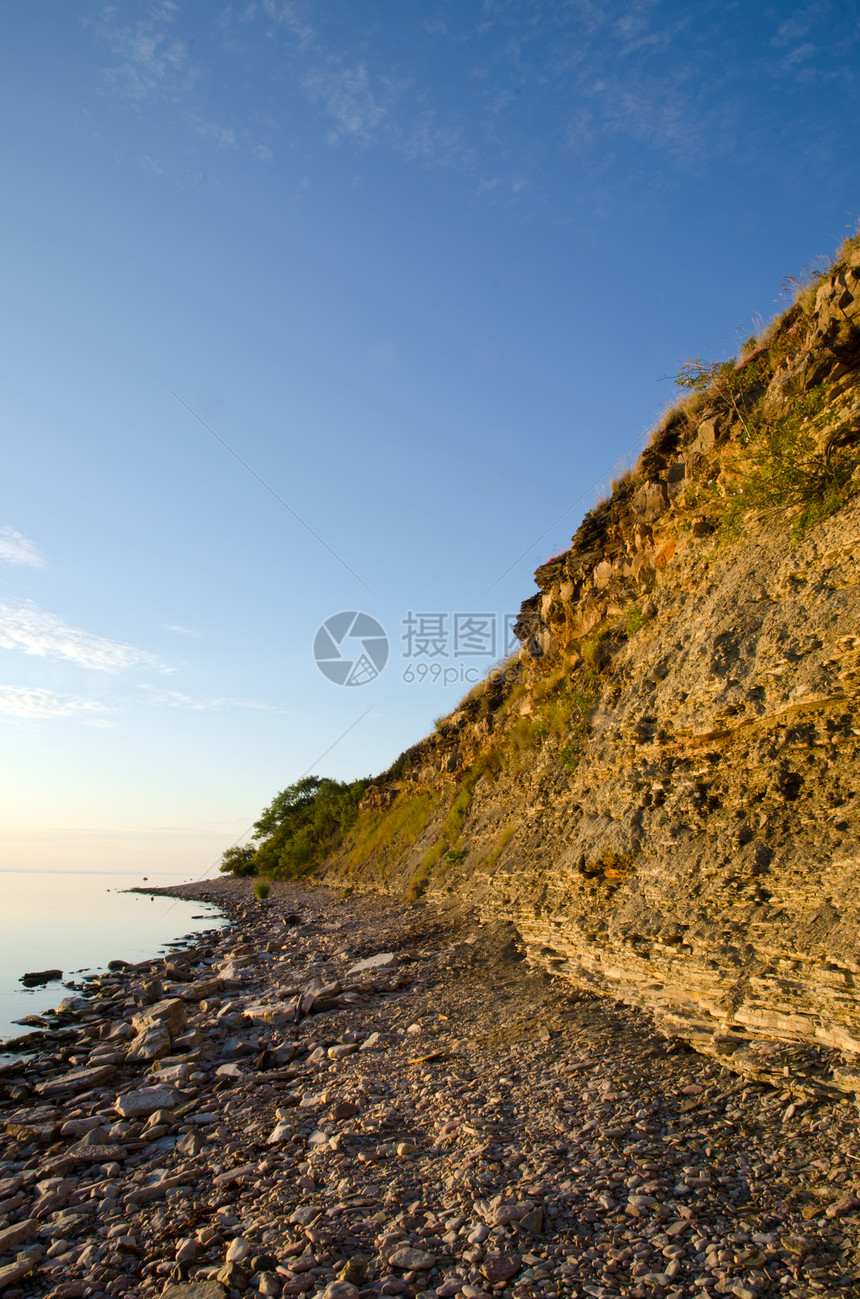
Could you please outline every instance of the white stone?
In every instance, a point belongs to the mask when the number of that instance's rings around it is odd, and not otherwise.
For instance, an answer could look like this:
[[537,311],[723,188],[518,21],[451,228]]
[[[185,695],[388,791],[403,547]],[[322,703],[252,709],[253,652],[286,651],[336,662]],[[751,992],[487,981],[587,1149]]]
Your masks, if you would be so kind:
[[149,1116],[159,1110],[172,1110],[178,1101],[174,1091],[167,1087],[149,1087],[127,1093],[118,1097],[113,1108],[124,1118],[135,1119]]
[[365,959],[350,968],[347,974],[349,976],[366,972],[386,969],[396,964],[396,955],[389,952],[387,953],[381,953]]
[[275,1144],[289,1140],[293,1131],[292,1127],[289,1122],[279,1122],[273,1130],[267,1139],[267,1144]]

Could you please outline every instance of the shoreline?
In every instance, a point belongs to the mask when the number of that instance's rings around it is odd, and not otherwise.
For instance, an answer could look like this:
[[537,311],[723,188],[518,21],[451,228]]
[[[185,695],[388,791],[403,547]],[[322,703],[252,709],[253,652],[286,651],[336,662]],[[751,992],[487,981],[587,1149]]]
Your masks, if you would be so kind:
[[[0,1062],[27,1048],[28,1033],[51,1025],[51,1008],[68,995],[83,989],[88,976],[107,973],[116,957],[136,965],[165,956],[174,941],[198,940],[208,931],[222,923],[216,910],[189,899],[158,899],[136,892],[135,885],[164,887],[188,879],[177,871],[147,880],[140,872],[57,870],[33,875],[21,869],[0,872],[0,908],[3,918],[0,958]],[[39,1037],[33,1037],[33,1048],[39,1046]]]
[[97,975],[37,1056],[0,1066],[0,1293],[4,1299],[102,1299],[119,1295],[209,1299],[308,1294],[340,1299],[389,1295],[436,1297],[630,1296],[634,1299],[732,1294],[740,1299],[856,1293],[860,1216],[857,1108],[845,1099],[798,1097],[739,1077],[661,1036],[645,1014],[538,973],[522,960],[510,925],[481,925],[463,910],[278,882],[262,904],[246,879],[134,890],[216,903],[228,916],[226,927],[171,955]]

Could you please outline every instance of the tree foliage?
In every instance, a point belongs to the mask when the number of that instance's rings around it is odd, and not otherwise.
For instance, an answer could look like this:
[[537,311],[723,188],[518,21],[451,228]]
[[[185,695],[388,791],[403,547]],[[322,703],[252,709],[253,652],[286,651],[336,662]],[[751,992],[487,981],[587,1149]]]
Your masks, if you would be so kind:
[[244,877],[254,874],[255,866],[256,847],[251,844],[240,846],[232,846],[223,853],[221,863],[219,868],[222,873],[229,873],[236,877]]
[[329,854],[356,820],[360,801],[370,781],[366,778],[349,783],[308,775],[278,793],[254,825],[255,844],[242,849],[228,849],[223,856],[221,870],[236,875],[260,874],[273,878],[294,878],[305,874]]

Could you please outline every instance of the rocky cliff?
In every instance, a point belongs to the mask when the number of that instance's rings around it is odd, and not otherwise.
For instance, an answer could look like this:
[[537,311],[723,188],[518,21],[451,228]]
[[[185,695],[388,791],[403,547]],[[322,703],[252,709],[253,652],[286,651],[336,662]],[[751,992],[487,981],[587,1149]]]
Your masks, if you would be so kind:
[[684,368],[689,397],[665,417],[636,466],[584,520],[568,550],[536,571],[537,592],[521,607],[519,655],[480,686],[428,737],[403,755],[369,790],[358,824],[323,875],[358,888],[459,895],[485,916],[514,922],[532,959],[572,981],[650,1010],[664,1030],[749,1076],[781,1079],[801,1090],[860,1093],[860,497],[860,249],[857,239],[735,363]]

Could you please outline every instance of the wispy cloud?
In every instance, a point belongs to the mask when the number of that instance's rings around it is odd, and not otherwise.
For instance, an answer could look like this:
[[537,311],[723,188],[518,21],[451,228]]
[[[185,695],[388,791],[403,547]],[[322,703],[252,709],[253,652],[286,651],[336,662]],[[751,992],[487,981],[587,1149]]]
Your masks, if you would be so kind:
[[71,661],[83,667],[110,672],[115,672],[137,666],[167,670],[153,655],[132,645],[107,639],[68,625],[55,615],[42,611],[31,601],[18,606],[0,604],[0,648],[21,651],[32,656]]
[[280,707],[252,700],[230,697],[192,697],[180,691],[164,691],[144,684],[141,688],[148,703],[165,707],[185,709],[192,711],[215,711],[231,708],[240,708],[263,711],[283,712]]
[[165,629],[181,635],[192,637],[198,637],[202,634],[195,630],[187,628],[181,625],[175,624],[165,624]]
[[420,163],[428,167],[443,167],[456,163],[469,163],[474,152],[463,143],[463,131],[459,128],[440,126],[431,110],[425,110],[417,121],[409,125],[405,129],[397,128],[391,133],[392,141],[407,161]]
[[163,169],[159,163],[148,154],[138,156],[138,164],[144,172],[150,175],[157,176],[163,175]]
[[103,725],[108,724],[102,715],[111,711],[106,706],[96,701],[56,692],[48,689],[28,687],[0,685],[0,714],[22,718],[39,719],[79,716],[97,721]]
[[[209,25],[196,22],[193,7],[149,0],[133,21],[124,21],[125,8],[115,3],[107,7],[99,35],[114,59],[108,78],[129,103],[173,102],[185,133],[269,163],[276,131],[302,132],[302,107],[286,97],[281,88],[294,87],[312,104],[319,131],[331,145],[386,148],[412,166],[456,168],[479,179],[476,192],[487,201],[520,201],[568,174],[572,158],[604,175],[619,146],[632,145],[648,162],[636,184],[663,186],[665,163],[682,175],[696,170],[717,150],[728,154],[749,148],[749,124],[759,114],[757,85],[833,80],[856,85],[859,29],[844,7],[827,0],[774,7],[762,21],[726,23],[724,6],[705,0],[697,12],[658,0],[485,0],[477,6],[445,6],[445,14],[415,14],[396,50],[381,35],[375,7],[350,6],[350,22],[340,20],[340,8],[312,0],[246,0],[220,7]],[[211,121],[224,110],[202,102],[218,57],[244,62],[249,79],[259,70],[265,87],[272,50],[277,50],[277,102],[272,98],[265,143],[260,143],[260,120],[243,119],[239,107],[230,126]]]
[[202,121],[195,127],[197,134],[213,141],[220,148],[234,147],[236,143],[236,132],[231,128],[223,127],[215,123]]
[[[0,715],[30,719],[79,717],[89,725],[104,728],[113,728],[116,724],[110,716],[117,710],[97,700],[37,687],[0,685]],[[196,712],[210,712],[234,709],[275,712],[284,712],[280,707],[253,700],[231,697],[195,697],[180,691],[165,691],[149,685],[140,686],[141,694],[136,697],[127,697],[113,701],[122,711],[139,704]]]
[[363,62],[351,67],[345,67],[334,61],[327,66],[316,69],[305,78],[303,84],[313,102],[322,102],[331,121],[330,139],[346,138],[362,143],[368,143],[386,116],[386,109],[377,99],[377,92],[371,89],[369,72]]
[[130,101],[138,104],[151,99],[175,98],[190,88],[197,76],[189,60],[186,43],[175,35],[172,29],[178,14],[178,7],[174,0],[162,0],[131,24],[118,23],[116,6],[108,6],[97,29],[102,40],[117,60],[107,72],[108,83]]
[[243,16],[246,21],[253,18],[258,8],[274,26],[282,25],[288,29],[296,40],[300,49],[305,49],[312,44],[315,35],[313,27],[305,15],[308,5],[295,3],[290,0],[262,0],[261,4],[252,3],[247,6]]
[[44,567],[44,560],[38,552],[34,544],[20,533],[9,527],[0,528],[0,562],[31,567]]
[[479,195],[514,196],[522,192],[528,184],[527,179],[521,175],[510,175],[485,178],[477,182],[476,191]]

